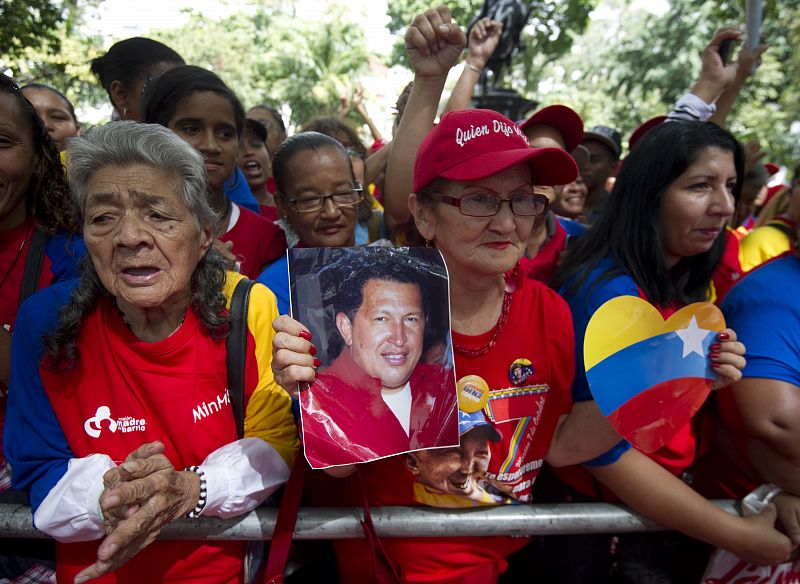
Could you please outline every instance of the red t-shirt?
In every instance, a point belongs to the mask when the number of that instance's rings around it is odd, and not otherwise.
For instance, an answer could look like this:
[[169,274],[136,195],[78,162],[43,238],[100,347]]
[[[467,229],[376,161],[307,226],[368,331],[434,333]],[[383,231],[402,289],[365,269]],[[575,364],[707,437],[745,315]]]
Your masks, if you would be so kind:
[[259,205],[260,215],[265,218],[271,222],[273,222],[278,219],[277,212],[277,207],[275,206]]
[[740,279],[744,272],[741,264],[740,251],[740,240],[731,228],[726,228],[725,233],[725,246],[723,255],[713,274],[712,279],[715,295],[714,302],[720,304],[727,293],[733,286]]
[[[0,287],[0,326],[8,326],[12,332],[19,306],[23,275],[35,227],[33,220],[27,220],[20,225],[8,231],[0,232],[0,279],[2,283]],[[40,289],[52,283],[51,260],[44,254],[36,288]]]
[[[0,325],[8,332],[13,332],[20,300],[24,272],[35,227],[33,220],[27,220],[17,227],[0,233],[0,294]],[[51,284],[54,277],[51,270],[52,264],[50,258],[45,254],[43,258],[36,289],[40,289]],[[3,465],[5,460],[2,448],[2,430],[4,426],[7,394],[6,384],[0,381],[0,469]]]
[[[426,505],[440,507],[471,507],[531,500],[531,489],[546,456],[559,418],[571,410],[571,386],[574,374],[574,340],[570,311],[564,300],[544,285],[525,278],[518,278],[507,321],[494,346],[484,355],[469,358],[459,351],[459,347],[476,348],[487,344],[495,333],[495,328],[477,337],[453,333],[456,375],[462,384],[467,376],[479,376],[489,389],[489,402],[482,411],[499,435],[487,441],[491,457],[481,481],[448,478],[449,493],[416,480],[410,455],[397,456],[358,467],[370,505]],[[525,538],[495,537],[463,538],[385,538],[382,543],[406,580],[424,582],[458,581],[463,582],[483,582],[489,574],[505,570],[505,557],[528,542]],[[340,540],[335,543],[343,581],[366,581],[374,572],[371,555],[364,540]],[[337,504],[360,505],[361,501],[358,474],[336,489]]]
[[523,257],[519,264],[523,274],[532,279],[546,283],[550,282],[554,277],[559,261],[561,254],[565,250],[567,242],[567,232],[558,220],[555,220],[555,229],[553,233],[539,250],[535,257],[531,258]]
[[[98,308],[87,317],[79,335],[80,358],[76,369],[57,374],[42,367],[40,373],[44,388],[73,454],[80,458],[97,452],[107,454],[119,464],[132,451],[148,441],[161,440],[167,457],[177,469],[200,464],[214,450],[237,439],[233,415],[227,391],[226,346],[224,341],[215,341],[205,332],[193,311],[189,310],[181,327],[170,337],[154,343],[142,342],[130,332],[122,320],[112,299],[103,297]],[[243,542],[158,541],[145,548],[124,566],[98,582],[237,582],[242,569]],[[58,581],[71,582],[77,572],[95,561],[99,540],[80,543],[57,543]],[[256,385],[250,383],[246,400]],[[248,371],[246,377],[251,378],[255,372]]]
[[272,262],[284,253],[286,249],[286,240],[282,230],[267,219],[244,208],[234,205],[239,211],[239,216],[232,228],[218,238],[224,242],[233,241],[233,252],[236,256],[240,264],[239,272],[251,279],[256,279],[266,265]]

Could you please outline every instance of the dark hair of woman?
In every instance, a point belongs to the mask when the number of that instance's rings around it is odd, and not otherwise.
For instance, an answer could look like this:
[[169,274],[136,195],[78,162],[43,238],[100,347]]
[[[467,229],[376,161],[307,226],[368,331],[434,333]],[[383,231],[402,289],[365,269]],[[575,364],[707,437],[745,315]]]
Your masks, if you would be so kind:
[[286,180],[288,172],[288,165],[294,157],[303,152],[309,150],[317,151],[323,148],[333,148],[341,152],[343,159],[347,161],[353,182],[356,182],[351,160],[345,148],[340,142],[326,134],[313,131],[309,131],[296,134],[288,138],[279,146],[274,155],[272,162],[273,175],[276,185],[277,195],[286,198]]
[[250,109],[261,109],[269,112],[274,118],[274,120],[279,129],[282,134],[286,135],[286,128],[284,122],[280,113],[275,107],[269,105],[263,104],[258,104]]
[[354,148],[364,159],[367,155],[367,149],[352,126],[339,118],[333,117],[320,117],[312,120],[303,126],[302,131],[305,132],[313,131],[328,135],[336,139],[346,147]]
[[178,103],[183,99],[190,96],[194,93],[208,91],[216,93],[225,98],[231,103],[234,113],[238,136],[242,134],[245,120],[245,112],[241,103],[233,91],[214,73],[200,67],[188,65],[184,65],[169,70],[161,75],[146,88],[141,108],[142,121],[146,123],[156,123],[166,127],[174,116]]
[[102,56],[96,58],[91,61],[91,70],[111,97],[111,85],[113,81],[117,80],[127,87],[131,87],[137,80],[141,79],[147,70],[156,64],[165,62],[170,63],[184,64],[183,58],[171,48],[157,41],[141,37],[133,37],[116,43]]
[[37,161],[32,171],[32,175],[25,201],[27,216],[32,216],[40,227],[50,233],[63,230],[72,234],[78,231],[77,220],[73,214],[68,185],[64,169],[57,149],[44,124],[37,114],[33,106],[23,95],[14,80],[4,74],[0,74],[0,92],[11,96],[19,109],[23,119],[30,130]]
[[58,96],[65,104],[70,115],[75,123],[78,124],[77,118],[75,113],[74,106],[66,96],[58,90],[45,84],[37,83],[30,83],[20,88],[22,92],[27,89],[40,90],[47,90]]
[[704,300],[713,274],[724,252],[726,234],[722,232],[708,252],[681,259],[669,270],[665,260],[659,224],[661,199],[672,183],[691,166],[705,148],[714,147],[733,154],[737,178],[733,197],[738,201],[743,179],[744,158],[742,148],[730,133],[711,123],[674,121],[662,124],[647,134],[625,160],[603,213],[591,229],[580,238],[568,254],[552,285],[557,289],[566,286],[566,295],[575,294],[585,283],[594,269],[606,258],[614,260],[618,267],[604,273],[593,285],[627,273],[643,291],[648,300],[664,307],[674,302],[689,303]]

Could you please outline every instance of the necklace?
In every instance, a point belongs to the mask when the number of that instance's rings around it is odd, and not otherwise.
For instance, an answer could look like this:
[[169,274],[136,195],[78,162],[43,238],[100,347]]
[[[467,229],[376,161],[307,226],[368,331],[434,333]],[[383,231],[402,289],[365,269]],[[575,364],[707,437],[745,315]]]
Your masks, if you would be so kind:
[[31,225],[31,227],[27,228],[24,235],[19,247],[9,267],[4,274],[0,280],[0,287],[2,287],[13,270],[15,266],[21,255],[23,249],[27,241],[29,236],[32,232]]
[[484,355],[495,346],[509,318],[512,298],[512,291],[506,290],[504,294],[500,318],[495,326],[493,334],[487,343],[475,348],[468,347],[454,343],[454,349],[459,353],[467,357],[478,357]]
[[[136,336],[139,337],[134,332],[124,312],[117,305],[116,309],[121,319],[128,330]],[[186,317],[186,312],[184,312],[177,326],[166,338],[171,337],[176,332],[180,329],[184,322]]]

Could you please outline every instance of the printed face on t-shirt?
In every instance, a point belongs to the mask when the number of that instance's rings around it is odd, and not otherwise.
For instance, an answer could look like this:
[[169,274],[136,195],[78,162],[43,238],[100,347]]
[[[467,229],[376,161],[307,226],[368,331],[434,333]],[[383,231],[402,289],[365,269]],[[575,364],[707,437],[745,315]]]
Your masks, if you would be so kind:
[[203,156],[210,187],[215,194],[222,194],[225,182],[234,172],[238,155],[238,139],[234,107],[228,98],[213,91],[196,91],[178,102],[173,116],[167,126],[185,141],[192,145]]
[[363,301],[352,321],[343,313],[337,314],[337,326],[354,360],[368,376],[380,379],[384,390],[402,389],[410,378],[422,354],[425,323],[425,317],[422,309],[420,289],[416,284],[374,279],[367,281],[363,289]]
[[406,464],[417,481],[442,493],[466,497],[470,497],[483,490],[478,481],[483,479],[488,468],[491,456],[488,443],[488,432],[476,427],[460,437],[460,447],[423,450],[407,454]]
[[125,312],[126,305],[141,309],[166,308],[190,296],[192,274],[211,243],[211,229],[201,230],[176,189],[176,177],[160,169],[145,165],[137,164],[123,167],[105,166],[96,171],[89,181],[84,206],[83,234],[87,249],[99,278],[106,290],[115,297],[119,307]]

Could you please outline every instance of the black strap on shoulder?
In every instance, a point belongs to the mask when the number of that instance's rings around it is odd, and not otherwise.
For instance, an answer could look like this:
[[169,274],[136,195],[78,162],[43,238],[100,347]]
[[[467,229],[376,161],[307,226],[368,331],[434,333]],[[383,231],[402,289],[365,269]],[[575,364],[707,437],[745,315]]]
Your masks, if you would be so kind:
[[246,362],[247,338],[247,319],[250,291],[255,282],[244,277],[237,284],[232,295],[229,314],[229,330],[226,345],[226,361],[228,390],[237,430],[237,434],[240,439],[244,436],[244,385]]
[[34,231],[29,248],[23,275],[20,298],[20,305],[35,292],[38,280],[40,275],[45,248],[48,239],[46,234],[42,229],[37,226]]
[[794,239],[796,236],[796,229],[790,226],[783,222],[779,221],[772,221],[767,223],[767,225],[776,229],[787,235],[790,239]]

